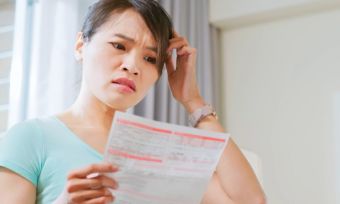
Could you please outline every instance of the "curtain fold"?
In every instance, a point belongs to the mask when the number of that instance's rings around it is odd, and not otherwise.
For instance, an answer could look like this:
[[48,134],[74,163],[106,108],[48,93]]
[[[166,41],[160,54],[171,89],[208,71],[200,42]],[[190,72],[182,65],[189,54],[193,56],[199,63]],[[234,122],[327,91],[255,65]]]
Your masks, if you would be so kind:
[[17,0],[16,7],[14,46],[11,71],[10,92],[9,126],[26,119],[54,114],[63,110],[71,104],[78,92],[80,75],[80,68],[76,63],[73,56],[73,46],[76,39],[76,35],[79,25],[79,15],[78,0],[58,0],[54,1],[46,0],[37,0],[33,1]]
[[10,80],[10,88],[9,105],[10,103],[9,111],[8,126],[11,126],[17,122],[22,120],[26,118],[26,110],[28,87],[28,76],[30,75],[29,70],[25,65],[30,63],[30,57],[27,55],[30,51],[31,26],[33,15],[33,10],[32,1],[21,0],[17,0],[16,2],[14,42],[13,47],[13,52],[11,69]]
[[[85,9],[95,0],[37,0],[33,1],[17,0],[16,23],[15,27],[14,50],[11,74],[10,97],[9,126],[26,119],[50,115],[64,110],[72,104],[78,94],[81,77],[81,69],[74,59],[73,48],[76,38],[76,34],[84,17]],[[208,0],[158,0],[172,17],[175,28],[182,36],[186,37],[192,46],[197,48],[198,53],[197,62],[197,75],[200,91],[206,102],[214,105],[218,111],[217,103],[219,94],[218,83],[219,72],[218,67],[218,49],[216,49],[217,42],[215,38],[218,31],[209,25]],[[149,92],[143,101],[127,112],[157,120],[183,125],[187,125],[187,114],[183,107],[174,100],[168,85],[166,69],[157,83]]]

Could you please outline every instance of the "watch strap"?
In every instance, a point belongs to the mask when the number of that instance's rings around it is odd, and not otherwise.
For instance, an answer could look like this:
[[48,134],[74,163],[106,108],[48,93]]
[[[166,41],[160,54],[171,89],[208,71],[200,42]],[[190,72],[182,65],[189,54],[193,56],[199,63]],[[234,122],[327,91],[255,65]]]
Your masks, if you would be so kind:
[[193,113],[189,114],[189,123],[192,127],[196,127],[199,122],[204,118],[210,115],[212,115],[217,118],[215,110],[214,110],[210,104],[207,104],[195,110]]

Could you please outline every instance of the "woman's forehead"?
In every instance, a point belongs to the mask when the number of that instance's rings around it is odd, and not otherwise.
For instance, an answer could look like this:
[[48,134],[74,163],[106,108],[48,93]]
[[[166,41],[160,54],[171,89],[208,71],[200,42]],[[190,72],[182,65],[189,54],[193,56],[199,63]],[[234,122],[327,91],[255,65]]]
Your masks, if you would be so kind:
[[103,32],[107,35],[112,35],[112,37],[118,34],[123,34],[123,35],[133,39],[138,43],[142,43],[151,46],[155,46],[156,44],[155,40],[152,34],[141,15],[132,9],[128,9],[119,13],[115,12],[111,14],[111,15],[107,20],[98,30],[98,32]]

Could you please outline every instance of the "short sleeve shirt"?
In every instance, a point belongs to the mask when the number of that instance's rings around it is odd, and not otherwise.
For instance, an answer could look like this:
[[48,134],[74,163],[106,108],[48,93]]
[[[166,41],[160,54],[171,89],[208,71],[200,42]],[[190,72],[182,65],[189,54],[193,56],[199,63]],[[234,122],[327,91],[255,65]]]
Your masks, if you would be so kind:
[[0,142],[0,166],[4,167],[18,174],[28,180],[36,187],[37,197],[36,204],[48,204],[53,202],[59,195],[62,191],[65,185],[67,175],[70,171],[81,168],[93,163],[97,163],[103,161],[103,156],[98,152],[84,142],[71,131],[65,124],[55,117],[44,118],[29,120],[18,124],[8,130],[4,137]]

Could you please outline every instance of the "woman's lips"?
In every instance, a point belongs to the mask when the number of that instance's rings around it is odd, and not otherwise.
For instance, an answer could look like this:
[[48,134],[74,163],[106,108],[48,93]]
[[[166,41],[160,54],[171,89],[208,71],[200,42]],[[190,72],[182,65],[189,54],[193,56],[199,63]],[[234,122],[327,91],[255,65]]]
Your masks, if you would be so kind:
[[129,78],[118,78],[114,80],[113,79],[112,83],[120,92],[127,93],[132,93],[136,91],[136,87],[134,82],[133,81],[128,79]]

